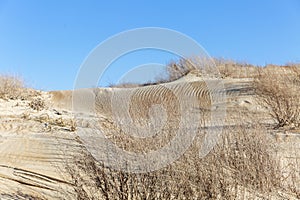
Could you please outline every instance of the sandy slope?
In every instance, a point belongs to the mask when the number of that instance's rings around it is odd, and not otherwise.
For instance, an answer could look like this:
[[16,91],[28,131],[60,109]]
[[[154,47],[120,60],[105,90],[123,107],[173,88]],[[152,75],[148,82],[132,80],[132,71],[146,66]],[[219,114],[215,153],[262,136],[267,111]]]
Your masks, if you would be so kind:
[[[72,109],[72,91],[56,91],[54,92],[43,92],[41,97],[45,100],[47,107],[41,111],[34,111],[28,105],[29,101],[13,100],[0,100],[0,199],[27,199],[31,197],[45,199],[75,199],[77,194],[73,187],[74,183],[68,167],[76,165],[74,158],[86,151],[82,144],[78,138],[76,132],[71,132],[69,124],[61,125],[53,123],[48,123],[48,121],[63,120],[67,121],[73,118]],[[226,103],[227,107],[227,125],[235,124],[244,120],[250,120],[247,118],[241,119],[240,112],[250,113],[254,113],[256,120],[263,119],[268,123],[270,123],[264,109],[259,106],[255,101],[250,85],[251,79],[228,79],[223,81],[226,89],[227,97]],[[112,89],[98,89],[87,91],[90,94],[95,95],[97,106],[98,118],[92,113],[84,112],[85,106],[82,107],[77,123],[77,130],[91,132],[96,128],[95,120],[108,120],[111,116],[111,111],[109,108],[109,98]],[[284,154],[278,154],[281,160],[287,165],[291,162],[295,162],[299,159],[300,145],[299,133],[288,133],[284,135],[279,131],[276,138],[280,141],[278,146],[283,150]],[[138,93],[136,98],[144,98],[143,95],[147,95],[147,91],[153,90],[158,91],[158,86],[147,86]],[[195,76],[187,76],[184,81],[197,82],[202,80]],[[182,79],[172,83],[175,87],[181,87],[184,82]],[[115,91],[126,94],[131,89],[115,89]],[[289,156],[292,150],[294,156]]]
[[[69,147],[76,150],[78,144],[74,139],[75,135],[58,127],[53,130],[49,130],[46,123],[36,121],[42,116],[48,115],[52,117],[56,117],[55,111],[49,108],[40,112],[32,110],[28,105],[28,102],[19,100],[11,101],[6,101],[0,100],[0,122],[0,155],[0,199],[13,197],[17,198],[26,197],[26,195],[31,195],[35,197],[46,198],[69,197],[72,199],[74,191],[73,191],[69,176],[65,171],[65,167],[68,157],[68,153],[72,154],[75,152],[68,152],[63,149]],[[49,95],[45,92],[42,97],[46,100],[49,99]],[[71,117],[67,113],[66,118]]]

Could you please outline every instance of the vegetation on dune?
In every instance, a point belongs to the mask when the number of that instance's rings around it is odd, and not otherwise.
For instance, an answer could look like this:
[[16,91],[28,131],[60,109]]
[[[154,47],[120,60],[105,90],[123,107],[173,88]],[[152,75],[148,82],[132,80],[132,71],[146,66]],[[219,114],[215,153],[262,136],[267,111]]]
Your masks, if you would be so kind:
[[[95,162],[92,156],[86,152],[81,154],[81,157],[76,157],[76,166],[69,165],[68,169],[74,180],[74,188],[78,195],[79,199],[95,199],[99,198],[108,199],[195,199],[199,198],[204,199],[240,199],[244,194],[249,198],[254,198],[258,195],[265,196],[273,196],[281,185],[282,178],[279,171],[279,164],[271,154],[272,149],[266,133],[262,127],[252,127],[252,129],[241,126],[233,128],[228,128],[220,139],[219,143],[209,155],[202,159],[198,158],[199,152],[199,146],[195,143],[179,160],[163,169],[152,172],[137,174],[114,170],[105,166],[104,164]],[[83,174],[87,174],[90,177],[88,183]],[[86,185],[90,187],[82,187]]]
[[266,107],[271,117],[275,120],[276,124],[276,128],[286,126],[299,127],[300,125],[300,68],[293,66],[287,66],[285,67],[279,67],[268,69],[261,70],[260,74],[257,77],[254,82],[255,91],[258,96],[258,101],[261,105]]
[[[6,101],[11,100],[19,100],[24,101],[27,106],[34,111],[38,112],[46,109],[47,107],[45,100],[41,95],[41,92],[30,88],[26,88],[24,82],[20,77],[5,75],[0,75],[0,98]],[[44,124],[48,131],[52,129],[52,127],[57,127],[64,128],[72,132],[76,131],[76,124],[74,119],[66,119],[61,117],[57,118],[49,117],[49,115],[44,113],[37,117],[31,117],[27,110],[22,115],[22,120],[34,120]],[[19,103],[15,104],[19,106]]]
[[[160,170],[144,173],[131,173],[113,169],[100,162],[96,161],[83,145],[83,151],[79,154],[74,155],[71,163],[67,163],[66,168],[73,181],[72,185],[79,199],[208,199],[228,199],[255,198],[259,197],[272,199],[280,191],[287,191],[300,196],[300,192],[296,185],[290,185],[286,187],[278,158],[274,157],[274,146],[269,137],[268,130],[264,125],[251,123],[251,124],[235,125],[228,127],[223,127],[223,133],[214,149],[205,158],[199,158],[199,153],[206,130],[204,126],[200,127],[194,144],[175,162]],[[285,66],[278,66],[270,65],[263,67],[221,59],[215,59],[214,62],[219,70],[218,74],[211,73],[224,79],[237,78],[247,78],[253,80],[253,87],[257,101],[276,123],[274,128],[287,127],[300,127],[300,65],[292,64]],[[0,98],[6,100],[14,100],[19,99],[28,101],[28,107],[36,111],[41,111],[46,108],[45,102],[38,93],[27,89],[21,79],[11,76],[0,76]],[[156,140],[149,145],[145,145],[145,141],[140,143],[117,130],[107,126],[107,130],[112,141],[118,146],[126,150],[138,152],[149,148],[158,150],[165,141],[169,141],[169,137],[164,138],[160,141]],[[182,59],[177,62],[171,62],[167,67],[168,79],[159,79],[154,83],[147,83],[143,85],[160,84],[178,79],[196,70],[195,66],[205,64],[194,58],[189,59]],[[51,131],[63,128],[72,132],[77,130],[77,125],[73,119],[53,118],[46,114],[32,119],[46,125],[47,130]],[[141,85],[135,84],[122,84],[114,87],[136,87]],[[152,102],[143,101],[145,107],[139,107],[143,112]],[[168,133],[173,133],[175,128],[170,125],[165,127]],[[199,77],[203,73],[210,73],[209,69],[198,73]],[[156,97],[149,96],[152,100]]]
[[268,68],[272,68],[275,72],[284,68],[293,71],[296,76],[300,79],[299,70],[300,64],[294,63],[289,63],[286,65],[275,65],[269,64],[265,66],[261,66],[250,64],[246,62],[239,62],[232,60],[220,58],[207,59],[203,59],[199,57],[192,57],[190,58],[182,58],[176,61],[170,61],[166,66],[167,76],[162,76],[155,77],[155,80],[148,82],[140,84],[141,83],[130,83],[110,84],[109,87],[124,88],[130,88],[143,86],[154,85],[174,81],[192,72],[195,72],[195,74],[205,77],[216,77],[224,79],[229,78],[256,78],[260,76],[263,71]]
[[14,100],[18,99],[23,100],[31,100],[35,97],[40,95],[40,93],[38,91],[28,88],[25,87],[24,81],[20,77],[9,75],[1,75],[0,73],[0,98],[6,100]]
[[1,77],[0,75],[0,98],[5,99],[17,99],[21,97],[22,97],[22,90],[24,89],[24,85],[23,81],[19,78],[12,76],[6,76],[2,75]]
[[[290,191],[299,197],[300,192],[296,185],[287,187],[283,186],[286,178],[281,174],[279,161],[274,156],[274,150],[266,128],[262,125],[253,126],[236,126],[226,129],[219,143],[207,157],[199,160],[197,146],[193,147],[178,161],[161,170],[142,174],[135,174],[118,171],[109,168],[100,163],[95,162],[90,154],[82,154],[86,159],[77,159],[78,169],[94,176],[90,177],[95,181],[94,188],[98,195],[105,199],[195,199],[199,198],[208,199],[228,199],[253,198],[259,196],[265,198],[273,198],[279,190]],[[258,102],[276,122],[275,128],[286,126],[300,126],[300,69],[298,64],[291,64],[283,66],[269,65],[263,67],[221,59],[215,59],[214,61],[219,71],[218,77],[225,79],[230,78],[247,78],[253,80],[253,86]],[[195,66],[203,64],[196,59],[182,59],[176,62],[171,62],[167,67],[169,79],[159,80],[155,84],[163,83],[176,80],[195,70]],[[88,191],[79,184],[74,184],[79,197],[90,198]],[[74,175],[75,183],[84,183],[82,177]],[[135,87],[138,85],[124,84],[119,87]],[[73,169],[69,169],[74,174],[79,173]]]
[[[276,128],[287,126],[300,127],[300,64],[290,63],[286,65],[267,65],[264,67],[257,66],[245,63],[239,63],[231,60],[221,59],[215,59],[213,60],[219,72],[218,77],[223,78],[249,78],[254,79],[253,84],[259,104],[266,108],[269,115],[273,118],[276,123],[275,129]],[[168,71],[170,80],[174,80],[184,76],[195,69],[198,64],[199,69],[204,65],[202,60],[192,58],[190,59],[182,59],[177,62],[173,62],[168,65]],[[200,71],[199,74],[204,73]]]

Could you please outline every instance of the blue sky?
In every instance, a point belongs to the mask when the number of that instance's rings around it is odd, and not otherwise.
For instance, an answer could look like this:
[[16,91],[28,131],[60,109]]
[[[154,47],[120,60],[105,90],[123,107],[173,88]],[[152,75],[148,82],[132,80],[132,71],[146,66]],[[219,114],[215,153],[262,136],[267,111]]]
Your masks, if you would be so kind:
[[[204,47],[209,54],[214,57],[222,57],[262,65],[271,63],[276,64],[284,64],[288,62],[300,62],[300,0],[253,0],[235,1],[231,0],[175,1],[142,0],[112,1],[81,1],[77,0],[67,1],[50,0],[46,1],[20,0],[0,0],[0,73],[6,73],[22,75],[30,87],[46,90],[72,89],[79,67],[92,49],[111,36],[130,29],[145,27],[160,27],[172,29],[183,33],[191,37]],[[133,54],[116,62],[113,69],[107,75],[101,85],[112,83],[119,79],[123,73],[140,64],[152,62],[166,64],[170,59],[174,59],[174,55],[166,53],[150,51]]]

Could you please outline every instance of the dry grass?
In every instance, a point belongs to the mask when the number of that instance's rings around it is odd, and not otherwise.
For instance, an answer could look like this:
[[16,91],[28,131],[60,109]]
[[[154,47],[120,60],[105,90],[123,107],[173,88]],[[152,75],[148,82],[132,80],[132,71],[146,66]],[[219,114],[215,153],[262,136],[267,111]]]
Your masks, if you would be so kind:
[[300,90],[299,85],[300,81],[299,77],[299,68],[291,67],[270,67],[270,66],[260,71],[261,72],[254,82],[254,85],[260,104],[268,108],[271,116],[276,122],[276,128],[287,126],[300,126]]
[[259,67],[247,63],[237,62],[232,60],[228,60],[219,58],[220,59],[214,59],[214,61],[221,76],[221,78],[254,78],[258,76],[259,72]]
[[109,87],[116,88],[130,88],[143,86],[154,85],[174,81],[184,76],[193,71],[193,72],[204,77],[232,78],[255,78],[259,75],[260,67],[246,63],[238,62],[231,60],[229,60],[218,58],[211,59],[198,57],[183,58],[176,61],[172,61],[167,64],[166,68],[167,74],[167,78],[161,78],[165,76],[161,75],[155,78],[155,81],[141,84],[139,83],[130,83],[110,84]]
[[0,98],[5,99],[17,99],[21,97],[22,95],[22,90],[24,89],[24,85],[23,81],[19,78],[12,76],[0,76]]
[[40,92],[25,87],[25,85],[22,79],[18,77],[14,76],[6,75],[0,75],[0,98],[6,100],[14,100],[18,99],[23,100],[30,100],[35,97],[40,95]]
[[[154,172],[142,173],[138,174],[115,170],[95,161],[91,154],[86,151],[82,152],[81,156],[74,158],[76,165],[69,165],[68,169],[74,181],[74,189],[77,193],[80,199],[244,199],[254,199],[258,198],[266,199],[270,199],[277,195],[276,193],[281,190],[287,190],[297,193],[298,188],[285,188],[283,185],[283,178],[280,168],[279,163],[273,155],[274,149],[266,129],[260,126],[253,126],[249,127],[241,126],[236,126],[232,127],[224,127],[224,132],[217,146],[205,158],[201,159],[198,157],[205,129],[199,130],[197,141],[191,147],[180,159],[164,168]],[[161,134],[162,138],[154,137],[141,140],[131,138],[115,128],[112,122],[101,129],[108,132],[107,136],[118,146],[128,151],[137,152],[147,152],[161,148],[173,137],[176,130],[175,123],[165,127],[165,132]],[[184,61],[181,61],[180,67],[174,67],[172,78],[178,78],[188,72],[192,68],[187,67],[185,72]],[[147,110],[147,102],[142,96],[138,96],[145,106],[139,106],[140,111],[132,112],[141,114],[137,119],[143,119],[144,114]],[[149,99],[154,101],[155,97],[149,95]],[[251,74],[255,77],[262,78],[257,74]],[[156,92],[157,95],[166,97],[166,94],[162,95]],[[235,76],[232,74],[228,73],[228,77]],[[257,73],[262,71],[260,69],[254,72]],[[171,106],[169,100],[167,106]],[[127,167],[131,168],[129,162]]]
[[192,59],[180,59],[180,60],[176,62],[174,61],[170,62],[167,66],[168,77],[169,81],[173,81],[178,79],[184,76],[190,72],[194,70],[196,70],[196,65],[197,63]]
[[209,155],[202,159],[198,157],[199,147],[196,142],[178,161],[158,171],[138,174],[114,170],[107,167],[101,163],[97,163],[89,153],[83,152],[80,157],[74,158],[77,161],[76,166],[68,166],[68,169],[73,178],[74,184],[74,188],[78,195],[79,199],[188,199],[241,199],[243,195],[249,195],[245,198],[253,198],[259,196],[267,197],[273,195],[281,186],[281,176],[279,170],[279,165],[271,155],[272,148],[265,132],[261,127],[241,127],[227,128],[219,143]]
[[34,98],[33,100],[29,102],[30,109],[31,107],[33,110],[40,111],[44,109],[46,105],[45,106],[45,101],[41,98]]
[[167,67],[167,71],[169,76],[168,81],[172,81],[182,77],[192,71],[197,70],[200,75],[204,76],[224,78],[254,78],[258,76],[260,68],[257,66],[246,63],[238,62],[231,60],[224,59],[220,58],[215,58],[210,60],[197,57],[191,57],[193,58],[181,59],[176,62],[170,62]]
[[[141,86],[156,85],[169,82],[174,81],[186,75],[192,71],[197,71],[197,74],[201,74],[207,76],[216,76],[216,73],[213,67],[214,63],[213,59],[204,58],[198,57],[192,57],[190,58],[182,58],[177,61],[170,61],[167,65],[166,67],[167,77],[163,76],[165,75],[158,75],[153,82],[147,82],[142,84],[136,83],[130,83],[112,84],[108,87],[127,88],[137,87]],[[164,78],[161,77],[166,77]]]
[[60,117],[59,118],[55,118],[51,117],[47,114],[42,114],[42,115],[35,117],[32,118],[28,115],[23,116],[24,119],[30,120],[30,119],[44,124],[45,126],[45,131],[50,131],[55,130],[59,128],[60,129],[66,130],[72,132],[76,131],[77,127],[76,122],[73,118],[68,118],[68,119]]

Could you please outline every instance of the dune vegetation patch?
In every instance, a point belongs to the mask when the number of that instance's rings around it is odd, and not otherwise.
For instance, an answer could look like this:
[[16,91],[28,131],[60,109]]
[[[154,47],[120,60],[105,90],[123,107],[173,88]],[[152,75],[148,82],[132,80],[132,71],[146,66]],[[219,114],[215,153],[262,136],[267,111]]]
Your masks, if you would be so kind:
[[259,76],[255,79],[254,83],[254,87],[258,98],[258,102],[263,106],[265,106],[268,110],[269,115],[273,118],[276,123],[276,128],[287,126],[298,127],[300,126],[300,68],[291,66],[284,67],[278,67],[266,68],[260,72]]
[[0,98],[6,100],[18,100],[16,99],[23,100],[30,100],[30,99],[39,95],[41,94],[38,91],[25,87],[25,84],[22,78],[17,76],[7,75],[1,75],[0,73]]
[[22,96],[22,92],[24,88],[24,84],[22,80],[19,78],[12,76],[10,76],[0,75],[0,98],[5,99],[17,99],[21,97]]
[[[145,173],[133,173],[116,170],[109,167],[102,163],[95,161],[93,157],[87,152],[83,153],[79,156],[75,158],[76,162],[76,166],[69,165],[67,169],[73,177],[74,184],[74,188],[79,198],[87,199],[91,198],[112,199],[217,199],[233,199],[264,197],[272,198],[282,185],[282,178],[279,168],[279,164],[271,153],[273,151],[272,146],[264,129],[258,126],[254,127],[238,126],[224,129],[224,134],[219,139],[219,144],[204,158],[199,158],[199,143],[195,142],[189,149],[180,159],[164,168],[159,170]],[[82,174],[88,174],[90,182],[86,182],[86,177]],[[201,141],[200,133],[197,141]]]

